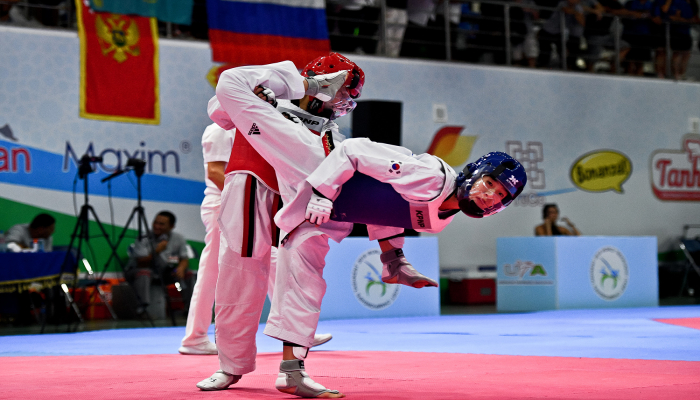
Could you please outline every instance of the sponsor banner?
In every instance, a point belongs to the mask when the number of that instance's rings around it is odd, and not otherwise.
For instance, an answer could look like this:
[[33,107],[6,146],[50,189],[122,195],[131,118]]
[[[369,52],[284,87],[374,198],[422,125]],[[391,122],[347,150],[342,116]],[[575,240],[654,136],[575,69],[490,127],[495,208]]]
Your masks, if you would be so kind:
[[190,25],[191,21],[193,6],[193,0],[90,0],[90,6],[93,10],[118,14],[133,14],[148,17],[153,17],[162,21],[185,25]]
[[[387,284],[381,281],[382,269],[381,252],[376,243],[363,238],[347,238],[339,244],[331,241],[323,277],[327,284],[320,319],[400,317],[402,316],[439,315],[440,303],[438,288],[426,288],[418,289],[396,284]],[[406,257],[414,265],[419,266],[420,271],[427,276],[437,280],[439,276],[437,238],[425,238],[407,237],[404,248]]]
[[517,238],[497,238],[497,307],[499,311],[521,311],[543,309],[553,309],[556,305],[556,289],[555,284],[557,275],[554,243],[547,241],[525,242]]
[[[110,181],[109,185],[99,182],[117,171],[134,171],[126,166],[128,158],[134,158],[146,161],[145,173],[142,178],[142,200],[192,204],[201,204],[205,186],[204,182],[177,178],[166,174],[180,174],[179,152],[172,150],[167,151],[143,149],[120,149],[108,148],[96,151],[92,141],[86,149],[81,151],[71,145],[71,141],[66,141],[63,154],[58,154],[13,142],[0,140],[0,182],[24,186],[69,192],[76,191],[76,182],[81,179],[78,173],[81,156],[86,155],[103,161],[89,164],[94,172],[87,175],[90,185],[89,190],[90,194],[136,199],[137,191],[134,185],[136,178],[129,174]],[[83,189],[82,182],[77,190]]]
[[596,252],[591,263],[590,270],[590,282],[596,294],[601,298],[608,301],[613,301],[620,297],[626,290],[629,279],[629,272],[627,262],[622,252],[614,246],[606,246]]
[[151,124],[160,124],[159,90],[158,79],[159,70],[158,55],[158,33],[157,20],[153,18],[96,12],[92,10],[81,0],[75,0],[78,13],[78,30],[80,41],[80,116],[84,118],[111,121]]
[[436,132],[430,145],[426,153],[434,155],[440,158],[449,165],[454,167],[462,165],[467,162],[478,136],[468,135],[460,135],[465,128],[461,126],[447,126],[441,128]]
[[650,161],[651,184],[654,195],[660,200],[667,201],[700,201],[700,135],[694,134],[688,134],[681,139],[681,150],[666,149],[653,151]]
[[[689,158],[694,148],[691,140],[686,149],[683,134],[700,135],[700,123],[688,124],[699,117],[700,85],[652,80],[635,80],[605,76],[591,76],[435,62],[350,55],[366,72],[368,83],[363,89],[362,100],[401,102],[402,145],[419,155],[434,146],[436,152],[457,170],[489,151],[505,151],[521,161],[528,174],[528,186],[508,210],[479,221],[458,214],[440,237],[442,266],[448,267],[495,264],[496,238],[514,235],[529,236],[542,221],[541,209],[545,203],[557,203],[562,215],[568,217],[584,235],[657,235],[660,244],[670,243],[697,214],[697,187],[688,187],[698,166]],[[194,196],[202,196],[204,171],[200,143],[202,132],[210,123],[205,106],[215,92],[206,76],[212,68],[211,49],[207,43],[161,39],[159,45],[161,125],[128,124],[79,118],[80,43],[75,33],[0,26],[0,72],[0,139],[6,152],[0,151],[0,179],[8,188],[0,196],[7,198],[18,190],[45,187],[42,197],[67,199],[60,212],[74,213],[70,196],[73,182],[63,170],[67,142],[78,159],[92,146],[96,157],[103,153],[104,161],[90,177],[89,193],[107,194],[107,184],[98,181],[137,150],[148,163],[143,188],[154,200],[147,213],[169,208],[176,213],[184,231],[203,234]],[[627,157],[632,168],[628,178],[602,192],[583,191],[571,180],[571,168],[581,156],[608,148]],[[132,171],[111,181],[113,194],[122,183],[121,197],[136,196]],[[55,179],[45,179],[35,150],[50,153],[58,159],[50,163]],[[353,137],[352,115],[335,120],[346,137]],[[445,127],[457,127],[444,144],[436,135]],[[553,271],[537,257],[519,259],[542,264],[550,276]],[[151,175],[170,179],[146,184]],[[476,137],[467,156],[466,150],[468,136]],[[68,152],[68,171],[75,167],[72,154]],[[587,272],[592,254],[588,254],[583,269]],[[583,284],[592,292],[587,273]],[[32,159],[27,166],[22,147]],[[438,114],[433,103],[442,103]]]
[[632,164],[629,158],[625,155],[619,152],[611,150],[599,150],[585,154],[577,159],[572,166],[570,170],[570,177],[575,186],[580,189],[592,192],[602,192],[613,190],[619,193],[623,193],[622,185],[630,176],[632,172]]
[[582,308],[639,307],[658,306],[658,278],[656,248],[657,242],[655,237],[559,237],[513,238],[498,238],[498,269],[497,306],[499,311],[525,311]]
[[377,311],[385,309],[391,306],[397,299],[401,289],[401,285],[397,285],[384,283],[381,279],[382,273],[382,263],[380,259],[381,250],[375,248],[363,252],[357,259],[354,264],[351,275],[351,286],[356,299],[362,305],[368,309]]
[[499,280],[498,283],[504,285],[553,285],[554,283],[548,275],[547,271],[541,263],[536,263],[532,261],[525,261],[517,260],[511,264],[504,264],[503,267],[504,278]]

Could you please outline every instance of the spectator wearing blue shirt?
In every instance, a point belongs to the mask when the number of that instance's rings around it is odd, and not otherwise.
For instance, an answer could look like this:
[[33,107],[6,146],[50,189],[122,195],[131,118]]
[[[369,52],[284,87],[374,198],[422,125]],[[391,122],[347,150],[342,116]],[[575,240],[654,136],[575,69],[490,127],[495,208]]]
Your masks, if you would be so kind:
[[566,28],[568,31],[568,39],[566,43],[567,53],[567,68],[573,68],[580,53],[581,37],[583,34],[585,23],[584,7],[580,0],[563,0],[558,5],[556,9],[544,24],[538,35],[540,52],[537,61],[537,67],[549,67],[552,53],[551,48],[553,44],[561,61],[561,30],[560,19],[563,13]]
[[643,63],[652,60],[652,49],[657,47],[654,44],[654,39],[651,35],[651,23],[650,19],[653,4],[653,0],[629,0],[625,5],[629,17],[623,20],[624,29],[622,39],[630,44],[630,49],[625,64],[625,69],[627,74],[639,76],[643,76]]
[[[690,35],[690,26],[689,24],[697,20],[698,7],[694,0],[657,0],[652,8],[653,22],[662,26],[667,22],[671,22],[670,31],[670,45],[673,52],[671,66],[674,79],[678,80],[684,78],[690,56],[690,50],[692,46],[692,39]],[[667,54],[665,47],[657,48],[656,67],[657,76],[661,78],[665,78],[665,67]]]

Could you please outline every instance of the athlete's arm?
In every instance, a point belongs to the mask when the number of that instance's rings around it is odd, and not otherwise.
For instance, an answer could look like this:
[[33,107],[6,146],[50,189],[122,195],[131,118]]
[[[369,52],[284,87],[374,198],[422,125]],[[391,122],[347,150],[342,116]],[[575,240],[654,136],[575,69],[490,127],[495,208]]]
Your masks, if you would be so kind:
[[219,161],[207,162],[207,178],[213,182],[219,189],[219,190],[223,191],[224,184],[225,178],[225,169],[227,162]]

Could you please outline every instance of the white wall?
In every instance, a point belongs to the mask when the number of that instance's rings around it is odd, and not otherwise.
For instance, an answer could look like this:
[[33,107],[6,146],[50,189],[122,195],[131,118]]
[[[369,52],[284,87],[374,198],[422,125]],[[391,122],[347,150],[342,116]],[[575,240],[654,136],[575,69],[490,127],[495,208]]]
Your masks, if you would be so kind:
[[[545,174],[542,188],[525,190],[546,195],[535,199],[535,206],[516,205],[489,219],[475,220],[460,216],[439,236],[442,267],[496,263],[495,246],[497,236],[531,236],[535,225],[541,223],[541,202],[555,202],[585,235],[655,235],[662,247],[681,232],[683,223],[700,223],[698,202],[660,201],[652,194],[650,157],[656,150],[681,151],[681,137],[690,132],[689,119],[700,117],[700,84],[531,70],[353,56],[368,76],[362,100],[390,100],[403,102],[403,144],[418,154],[427,150],[436,131],[447,125],[464,126],[463,135],[477,136],[469,161],[489,151],[505,151],[507,141],[542,143],[543,161],[528,166]],[[0,146],[23,146],[64,157],[67,141],[81,153],[91,141],[96,149],[154,149],[178,153],[181,171],[153,172],[155,181],[165,189],[187,188],[189,196],[164,199],[156,193],[151,200],[155,207],[171,207],[188,227],[188,239],[202,240],[204,232],[199,217],[197,200],[201,198],[203,168],[199,140],[208,121],[205,104],[214,91],[205,78],[212,65],[207,43],[162,40],[160,62],[162,118],[160,126],[141,125],[87,120],[78,118],[79,58],[77,34],[69,33],[0,27],[0,127],[9,124],[19,141],[14,143],[0,136]],[[582,154],[608,148],[624,154],[632,161],[632,174],[622,186],[623,194],[612,191],[597,193],[577,189],[569,178],[570,167]],[[46,190],[34,174],[19,178],[8,172],[0,172],[0,197],[72,214],[70,187],[49,188],[62,202],[31,194]],[[118,221],[124,220],[133,205],[134,187],[127,181],[117,194]],[[433,103],[447,104],[447,123],[433,121]],[[105,188],[93,183],[95,204],[106,210]],[[53,164],[35,168],[36,174],[43,169],[57,177],[68,173]],[[343,132],[351,136],[350,118],[338,120]]]

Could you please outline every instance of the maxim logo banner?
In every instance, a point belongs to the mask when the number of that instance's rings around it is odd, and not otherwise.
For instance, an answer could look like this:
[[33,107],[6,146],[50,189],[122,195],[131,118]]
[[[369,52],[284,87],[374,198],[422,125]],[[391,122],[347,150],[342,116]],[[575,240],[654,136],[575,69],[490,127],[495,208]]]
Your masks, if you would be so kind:
[[667,201],[671,200],[678,201],[700,201],[700,135],[694,134],[689,134],[684,136],[681,142],[681,150],[662,149],[652,153],[650,165],[651,171],[652,189],[654,194],[658,199]]

